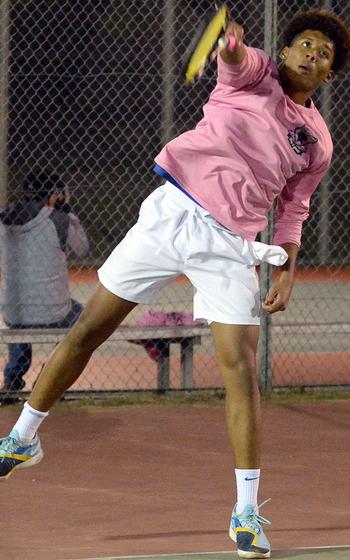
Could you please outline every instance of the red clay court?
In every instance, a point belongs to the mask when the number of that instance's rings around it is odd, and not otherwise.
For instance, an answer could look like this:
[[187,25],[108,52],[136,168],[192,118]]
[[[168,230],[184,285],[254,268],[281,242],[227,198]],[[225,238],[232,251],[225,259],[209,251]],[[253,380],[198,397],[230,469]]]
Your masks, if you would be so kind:
[[[230,555],[210,555],[207,560],[236,558],[233,545],[226,534],[235,492],[232,461],[225,430],[223,404],[180,405],[169,404],[124,406],[116,408],[62,406],[54,410],[40,430],[46,457],[36,467],[16,473],[1,485],[2,505],[6,504],[6,515],[2,515],[1,559],[8,560],[80,560],[166,554],[178,555],[184,553],[224,551]],[[349,400],[316,403],[264,404],[263,472],[260,498],[273,498],[261,513],[273,522],[268,531],[275,553],[272,558],[316,560],[348,560],[350,556],[350,488],[347,474],[350,469],[348,446],[350,422]],[[19,411],[7,408],[2,411],[2,433],[8,433]],[[293,550],[301,547],[333,547],[301,551]],[[206,555],[200,554],[192,560],[206,560]]]

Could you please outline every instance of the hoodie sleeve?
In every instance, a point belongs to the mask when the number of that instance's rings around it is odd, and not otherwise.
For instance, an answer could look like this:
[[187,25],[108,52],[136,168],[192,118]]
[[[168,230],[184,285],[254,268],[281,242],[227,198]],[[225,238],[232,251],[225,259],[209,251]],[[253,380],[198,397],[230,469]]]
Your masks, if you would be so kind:
[[303,222],[308,218],[309,214],[310,199],[316,189],[322,178],[326,174],[331,161],[327,161],[316,170],[298,173],[288,181],[277,200],[277,204],[275,214],[275,227],[273,244],[278,245],[289,242],[294,243],[300,247],[301,242],[302,228]]
[[246,46],[246,54],[243,60],[240,64],[229,64],[224,62],[220,55],[217,58],[217,63],[218,67],[217,80],[218,85],[230,86],[236,89],[246,87],[261,81],[265,74],[271,58],[262,50]]

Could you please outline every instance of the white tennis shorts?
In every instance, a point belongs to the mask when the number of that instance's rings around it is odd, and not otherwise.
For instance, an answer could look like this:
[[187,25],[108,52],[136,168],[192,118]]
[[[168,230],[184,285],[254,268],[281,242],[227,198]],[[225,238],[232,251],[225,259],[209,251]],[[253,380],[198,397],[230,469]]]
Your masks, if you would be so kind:
[[129,301],[146,304],[152,304],[160,289],[180,274],[186,275],[194,287],[194,315],[196,319],[232,324],[259,324],[260,310],[260,298],[258,278],[255,267],[264,260],[280,266],[287,260],[287,254],[281,247],[248,241],[228,230],[178,188],[167,182],[152,193],[141,205],[138,221],[131,229],[98,271],[99,280],[109,291]]

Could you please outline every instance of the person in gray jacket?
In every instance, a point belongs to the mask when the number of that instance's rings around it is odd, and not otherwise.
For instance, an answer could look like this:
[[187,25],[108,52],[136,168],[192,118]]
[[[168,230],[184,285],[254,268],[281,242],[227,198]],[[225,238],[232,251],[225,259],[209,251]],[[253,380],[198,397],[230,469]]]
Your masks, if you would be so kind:
[[[70,296],[66,252],[71,252],[80,257],[85,256],[89,249],[89,243],[85,232],[78,218],[71,211],[68,191],[58,175],[44,170],[38,170],[29,174],[23,182],[23,201],[8,207],[0,213],[1,269],[1,304],[3,319],[8,327],[17,329],[26,328],[63,328],[72,326],[81,313],[83,306]],[[8,344],[8,360],[5,366],[3,391],[20,391],[25,385],[24,375],[30,367],[32,359],[32,346],[26,343]]]

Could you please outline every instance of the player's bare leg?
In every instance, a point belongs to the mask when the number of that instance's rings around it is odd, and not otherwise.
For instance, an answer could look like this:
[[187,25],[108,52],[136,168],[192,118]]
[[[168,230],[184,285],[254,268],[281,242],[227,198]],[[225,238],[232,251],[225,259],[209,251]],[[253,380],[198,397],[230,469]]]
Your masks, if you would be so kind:
[[64,339],[55,349],[46,363],[39,377],[28,402],[24,406],[20,416],[8,437],[0,440],[0,480],[6,479],[16,470],[33,466],[43,458],[43,452],[37,432],[40,425],[57,399],[70,387],[79,376],[88,362],[94,350],[108,338],[128,314],[137,304],[123,299],[109,292],[102,284],[98,283],[93,295],[86,306],[78,321],[72,328]]
[[260,400],[255,361],[259,334],[259,327],[254,325],[232,325],[213,322],[211,326],[219,366],[223,376],[226,392],[226,419],[229,438],[234,455],[236,468],[243,469],[258,469],[260,465],[261,435],[261,423]]
[[114,331],[128,314],[137,304],[123,299],[111,293],[99,282],[97,287],[78,320],[67,335],[55,349],[46,363],[38,379],[29,399],[29,404],[38,411],[48,411],[59,397],[75,382],[87,364],[94,350],[102,344]]
[[256,368],[256,355],[259,333],[259,327],[254,325],[236,325],[213,323],[211,326],[219,365],[223,376],[226,392],[226,419],[229,438],[235,459],[237,490],[237,503],[233,510],[229,532],[230,536],[237,544],[239,557],[248,558],[269,558],[271,553],[270,545],[261,527],[261,523],[270,523],[258,514],[257,497],[260,475],[261,435],[261,417],[260,396]]

